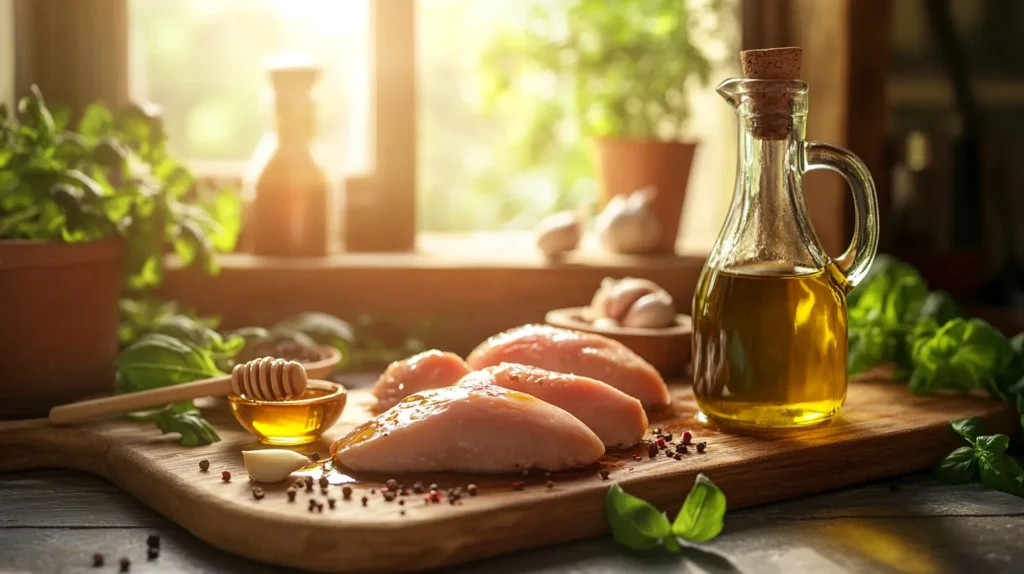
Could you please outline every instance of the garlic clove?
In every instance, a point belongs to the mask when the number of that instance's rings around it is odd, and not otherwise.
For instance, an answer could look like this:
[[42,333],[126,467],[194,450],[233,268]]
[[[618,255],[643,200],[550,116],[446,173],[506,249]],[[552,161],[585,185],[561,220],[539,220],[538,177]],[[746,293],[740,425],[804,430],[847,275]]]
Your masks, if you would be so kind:
[[578,247],[582,234],[582,225],[577,213],[572,211],[563,211],[551,215],[541,220],[536,229],[536,236],[537,246],[546,257],[552,258]]
[[250,477],[257,482],[266,483],[280,482],[288,478],[292,472],[310,464],[310,459],[304,455],[285,449],[259,449],[261,450],[242,451],[243,459],[246,470]]
[[614,319],[607,317],[601,317],[596,320],[592,323],[592,327],[596,329],[614,329],[620,327],[619,322]]
[[617,283],[615,279],[606,276],[602,281],[600,286],[595,293],[589,307],[585,308],[582,313],[582,318],[592,322],[600,318],[608,316],[606,308],[609,295]]
[[628,277],[618,281],[608,294],[605,306],[607,316],[621,321],[636,301],[648,294],[663,290],[660,286],[650,280]]
[[621,321],[624,327],[639,328],[664,328],[673,325],[676,319],[676,314],[673,301],[670,295],[664,291],[658,291],[641,296],[630,308]]

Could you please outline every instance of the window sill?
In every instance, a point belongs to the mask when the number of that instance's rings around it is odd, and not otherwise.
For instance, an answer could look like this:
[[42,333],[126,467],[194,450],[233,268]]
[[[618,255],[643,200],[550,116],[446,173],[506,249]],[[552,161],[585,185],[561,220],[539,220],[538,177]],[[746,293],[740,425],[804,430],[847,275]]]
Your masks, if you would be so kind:
[[524,323],[542,321],[547,310],[587,304],[603,277],[641,276],[661,284],[675,299],[679,308],[687,312],[704,258],[697,254],[640,256],[601,253],[592,237],[587,237],[580,249],[557,262],[547,262],[535,249],[531,233],[420,234],[416,253],[343,253],[319,258],[281,259],[235,254],[220,257],[221,273],[214,278],[172,263],[161,295],[178,300],[201,313],[219,315],[225,326],[268,325],[292,313],[308,310],[326,311],[344,318],[368,313],[407,328],[429,319],[442,327],[436,339],[426,343],[464,354],[490,334]]

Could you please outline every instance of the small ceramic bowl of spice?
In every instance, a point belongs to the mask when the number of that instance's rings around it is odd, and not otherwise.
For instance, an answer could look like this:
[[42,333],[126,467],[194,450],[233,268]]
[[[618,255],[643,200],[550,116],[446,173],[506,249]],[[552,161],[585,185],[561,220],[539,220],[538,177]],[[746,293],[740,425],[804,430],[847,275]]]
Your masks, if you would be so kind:
[[347,391],[344,386],[329,381],[310,379],[303,395],[291,399],[279,401],[262,401],[243,396],[228,396],[231,413],[239,423],[263,443],[288,446],[305,444],[314,441],[339,420],[347,401]]
[[665,378],[686,376],[691,353],[692,320],[688,315],[677,313],[671,296],[662,288],[649,280],[628,277],[620,279],[606,278],[596,292],[590,305],[551,310],[546,314],[545,322],[553,326],[598,334],[621,342],[654,366]]

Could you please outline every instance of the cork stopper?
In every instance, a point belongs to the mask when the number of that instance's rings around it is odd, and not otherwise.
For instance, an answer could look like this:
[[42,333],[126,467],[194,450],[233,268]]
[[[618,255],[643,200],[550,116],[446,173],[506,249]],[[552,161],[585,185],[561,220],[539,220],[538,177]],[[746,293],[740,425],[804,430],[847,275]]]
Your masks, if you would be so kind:
[[[778,87],[766,86],[762,92],[750,94],[750,111],[757,116],[752,125],[753,135],[763,139],[785,139],[792,128],[791,114],[792,95],[784,84]],[[744,77],[748,79],[791,81],[799,80],[802,61],[802,49],[798,47],[776,48],[741,51],[741,64]]]
[[741,52],[741,63],[744,76],[749,79],[778,80],[798,80],[800,75],[802,59],[802,49],[798,47],[779,48],[748,50]]

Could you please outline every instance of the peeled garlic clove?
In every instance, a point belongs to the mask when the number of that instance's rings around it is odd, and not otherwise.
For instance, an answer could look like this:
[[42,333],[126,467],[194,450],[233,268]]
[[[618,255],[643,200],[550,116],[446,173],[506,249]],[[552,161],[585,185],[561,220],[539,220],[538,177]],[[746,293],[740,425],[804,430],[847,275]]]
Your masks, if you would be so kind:
[[614,329],[620,327],[619,322],[614,319],[606,317],[601,317],[596,320],[592,323],[592,327],[596,329]]
[[642,328],[662,328],[671,326],[675,321],[676,315],[672,297],[666,291],[659,291],[645,295],[637,300],[628,311],[622,321],[623,327]]
[[618,282],[614,279],[606,276],[602,281],[600,286],[593,296],[590,306],[583,310],[583,318],[588,321],[592,322],[603,317],[607,317],[607,303],[610,293]]
[[663,290],[660,286],[650,280],[628,277],[617,282],[607,295],[607,301],[605,305],[607,316],[621,321],[632,306],[642,297],[648,294]]
[[576,212],[568,211],[563,211],[551,215],[543,219],[536,228],[537,246],[546,256],[550,258],[574,249],[578,246],[582,233],[582,225]]
[[280,482],[288,478],[292,472],[310,464],[309,458],[296,452],[284,449],[262,449],[250,451],[242,451],[243,459],[246,470],[250,477],[257,482],[268,483]]

